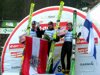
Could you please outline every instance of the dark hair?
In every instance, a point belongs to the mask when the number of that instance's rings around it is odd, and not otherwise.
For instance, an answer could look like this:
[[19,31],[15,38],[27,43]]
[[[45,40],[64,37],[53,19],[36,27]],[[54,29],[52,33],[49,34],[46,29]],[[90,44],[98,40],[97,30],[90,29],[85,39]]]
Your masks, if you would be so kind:
[[32,21],[32,25],[36,25],[36,21]]
[[68,22],[67,25],[71,25],[72,27],[72,22]]
[[53,22],[51,21],[47,24],[49,25],[53,25]]

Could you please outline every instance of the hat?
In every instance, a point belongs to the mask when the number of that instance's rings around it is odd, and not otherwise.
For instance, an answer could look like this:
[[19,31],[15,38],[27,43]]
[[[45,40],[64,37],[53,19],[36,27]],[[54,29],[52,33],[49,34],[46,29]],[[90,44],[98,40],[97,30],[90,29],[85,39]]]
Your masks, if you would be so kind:
[[32,24],[35,25],[36,25],[36,21],[33,21]]
[[71,25],[72,27],[72,22],[68,22],[67,25]]
[[53,22],[51,21],[47,24],[49,25],[53,25]]

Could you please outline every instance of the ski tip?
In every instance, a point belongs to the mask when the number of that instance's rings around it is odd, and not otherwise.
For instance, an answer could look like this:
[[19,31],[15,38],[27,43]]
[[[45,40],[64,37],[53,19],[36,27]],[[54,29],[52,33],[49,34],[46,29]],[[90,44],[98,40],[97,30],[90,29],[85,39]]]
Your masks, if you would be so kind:
[[32,4],[30,5],[34,7],[35,4],[34,3],[30,3]]
[[64,1],[61,0],[60,3],[60,5],[64,5]]
[[75,13],[77,13],[77,10],[72,11]]

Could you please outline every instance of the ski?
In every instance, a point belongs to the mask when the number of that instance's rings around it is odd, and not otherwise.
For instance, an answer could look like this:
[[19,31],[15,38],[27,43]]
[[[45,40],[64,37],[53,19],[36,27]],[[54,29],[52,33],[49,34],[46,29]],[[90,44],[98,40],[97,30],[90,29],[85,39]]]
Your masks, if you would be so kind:
[[61,16],[62,14],[64,3],[62,0],[60,3],[60,6],[57,19],[56,28],[57,30],[59,28]]
[[[52,63],[52,60],[54,55],[55,43],[56,42],[52,41],[49,55],[46,69],[46,73],[49,73],[50,67]],[[63,9],[64,3],[65,2],[61,1],[60,4],[58,13],[56,26],[55,28],[58,29],[59,27],[61,17]],[[56,39],[57,32],[57,30],[53,36],[54,39]]]
[[29,16],[28,25],[26,31],[27,35],[30,35],[30,30],[32,22],[32,15],[34,8],[35,4],[33,3],[31,3]]
[[72,47],[72,51],[71,62],[70,75],[75,75],[75,57],[76,45],[76,37],[77,39],[76,31],[77,19],[77,11],[75,9],[73,12],[73,29],[72,34],[73,34]]

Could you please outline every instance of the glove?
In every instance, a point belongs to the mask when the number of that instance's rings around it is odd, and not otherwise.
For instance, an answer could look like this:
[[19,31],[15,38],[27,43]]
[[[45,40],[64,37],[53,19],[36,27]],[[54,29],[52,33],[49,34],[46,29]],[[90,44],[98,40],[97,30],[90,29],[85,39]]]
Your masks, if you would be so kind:
[[58,37],[57,35],[55,40],[54,38],[53,41],[58,42],[60,39],[59,35]]
[[49,41],[51,40],[49,36],[46,34],[45,33],[43,39],[45,39]]
[[78,39],[81,35],[81,32],[79,32],[77,36]]

